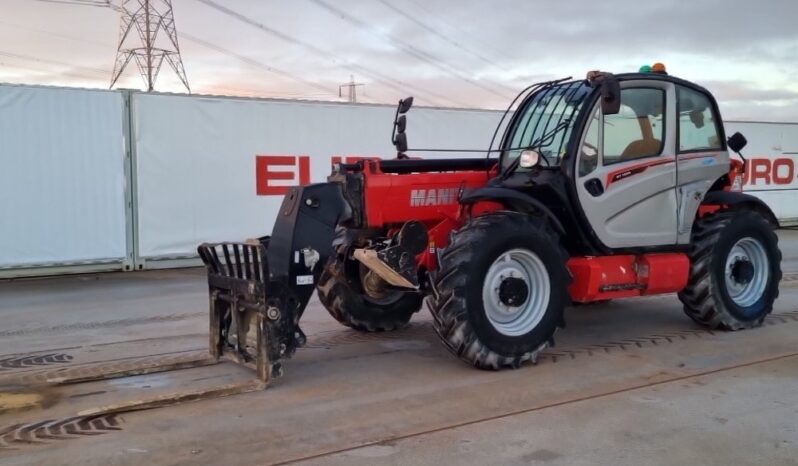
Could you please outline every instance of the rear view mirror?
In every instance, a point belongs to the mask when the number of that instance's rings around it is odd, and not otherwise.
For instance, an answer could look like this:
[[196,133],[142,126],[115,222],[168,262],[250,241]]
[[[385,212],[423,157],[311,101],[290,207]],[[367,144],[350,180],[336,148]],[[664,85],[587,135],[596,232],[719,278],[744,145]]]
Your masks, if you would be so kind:
[[397,159],[404,159],[408,158],[405,153],[408,149],[407,137],[405,133],[407,122],[406,114],[412,106],[413,101],[413,97],[411,96],[399,101],[396,111],[392,134],[392,142],[397,150]]
[[597,71],[590,71],[587,75],[587,81],[590,86],[595,88],[600,86],[601,102],[601,108],[604,115],[610,115],[619,113],[621,104],[621,91],[619,82],[612,73]]
[[412,106],[413,102],[413,97],[411,96],[406,98],[399,101],[399,105],[398,112],[399,114],[403,114],[408,112]]
[[737,153],[739,153],[747,144],[747,140],[740,132],[736,132],[727,139],[728,148]]
[[399,133],[395,135],[394,144],[396,148],[399,153],[403,153],[407,151],[408,147],[407,137],[405,133]]
[[406,128],[406,124],[407,120],[405,115],[401,115],[397,120],[396,125],[396,130],[400,133],[404,133]]
[[619,113],[621,104],[621,94],[620,85],[617,80],[613,77],[604,79],[601,84],[601,107],[604,115],[610,115]]

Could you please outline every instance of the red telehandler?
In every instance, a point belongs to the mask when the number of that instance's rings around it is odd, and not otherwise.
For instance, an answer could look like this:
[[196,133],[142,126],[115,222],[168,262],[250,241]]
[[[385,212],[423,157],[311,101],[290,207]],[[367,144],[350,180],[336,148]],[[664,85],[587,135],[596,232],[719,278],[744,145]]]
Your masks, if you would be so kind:
[[450,352],[479,368],[497,369],[534,361],[564,323],[563,310],[571,304],[676,292],[689,318],[711,328],[734,330],[761,325],[778,294],[781,255],[776,241],[777,218],[763,202],[740,191],[744,163],[730,159],[729,150],[739,153],[747,141],[738,132],[727,139],[716,102],[709,90],[669,75],[659,66],[652,72],[618,74],[590,72],[585,80],[564,79],[534,84],[518,94],[495,131],[511,115],[496,150],[491,143],[485,158],[420,159],[407,157],[406,118],[413,98],[399,101],[392,136],[398,158],[336,164],[327,182],[292,188],[283,201],[271,236],[240,243],[202,244],[198,251],[207,268],[210,292],[211,352],[217,359],[224,356],[256,368],[263,383],[282,373],[282,362],[306,342],[299,321],[314,290],[329,313],[342,324],[364,332],[392,330],[407,323],[426,297],[436,332]]

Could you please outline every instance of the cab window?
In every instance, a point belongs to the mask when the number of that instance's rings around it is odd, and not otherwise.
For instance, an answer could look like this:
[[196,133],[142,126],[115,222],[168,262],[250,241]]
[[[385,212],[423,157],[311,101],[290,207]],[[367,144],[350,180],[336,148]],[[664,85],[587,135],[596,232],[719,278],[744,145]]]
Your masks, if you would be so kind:
[[579,176],[585,176],[593,172],[597,167],[599,147],[599,132],[601,119],[600,106],[597,105],[593,112],[581,145],[579,163]]
[[621,91],[621,107],[619,113],[612,115],[605,115],[603,129],[603,164],[607,165],[632,160],[660,155],[663,151],[664,129],[665,91],[661,89],[649,88],[626,88]]
[[710,100],[706,95],[698,91],[682,86],[677,86],[677,108],[679,116],[679,152],[709,151],[722,149],[717,123]]

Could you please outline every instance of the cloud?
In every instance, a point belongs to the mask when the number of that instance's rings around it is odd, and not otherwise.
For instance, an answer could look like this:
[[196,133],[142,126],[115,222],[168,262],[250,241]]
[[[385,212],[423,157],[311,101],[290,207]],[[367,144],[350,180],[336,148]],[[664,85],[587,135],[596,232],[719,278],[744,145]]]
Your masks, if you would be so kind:
[[775,103],[794,102],[798,105],[798,91],[794,91],[789,89],[772,89],[759,87],[756,83],[744,81],[705,81],[701,84],[710,89],[718,100],[730,102],[744,102]]
[[[293,38],[287,42],[194,0],[182,0],[174,4],[177,30],[216,45],[216,50],[187,39],[180,41],[186,69],[194,92],[218,92],[268,96],[313,95],[328,89],[330,99],[337,99],[337,86],[353,78],[366,84],[363,95],[369,101],[392,102],[408,93],[416,94],[421,104],[505,108],[512,92],[538,80],[571,75],[579,77],[591,68],[618,72],[633,71],[643,64],[664,60],[673,74],[701,83],[716,93],[724,108],[758,117],[776,109],[781,118],[798,121],[795,77],[798,73],[798,35],[794,19],[798,17],[798,2],[791,0],[756,2],[737,0],[661,0],[657,2],[574,0],[499,0],[491,2],[472,0],[390,0],[368,3],[357,0],[323,0],[356,19],[350,22],[310,1],[264,2],[252,0],[214,0],[224,6]],[[4,0],[4,21],[17,27],[0,29],[0,50],[111,69],[119,16],[100,8],[76,7],[17,0]],[[157,83],[160,90],[180,92],[179,83],[165,67]],[[134,72],[122,85],[136,87],[141,84]],[[108,79],[97,79],[97,87],[106,87]],[[410,50],[421,50],[426,60]]]

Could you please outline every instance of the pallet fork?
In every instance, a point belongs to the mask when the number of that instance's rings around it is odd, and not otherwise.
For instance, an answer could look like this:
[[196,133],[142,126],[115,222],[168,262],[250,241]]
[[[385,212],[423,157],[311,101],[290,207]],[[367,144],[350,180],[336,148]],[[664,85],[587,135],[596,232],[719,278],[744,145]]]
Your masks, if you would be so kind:
[[[210,315],[209,352],[214,360],[227,359],[255,370],[259,380],[266,386],[283,372],[278,358],[287,351],[285,345],[281,345],[277,334],[282,314],[273,301],[269,300],[268,261],[265,245],[256,239],[243,243],[205,243],[199,246],[198,251],[208,270],[209,302]],[[250,337],[253,328],[254,338]],[[268,237],[264,241],[268,245]]]
[[209,293],[209,353],[193,351],[167,361],[145,357],[120,367],[99,367],[87,368],[77,373],[57,371],[31,383],[21,380],[17,383],[13,375],[5,383],[54,387],[209,366],[229,361],[255,370],[256,377],[247,381],[199,389],[185,390],[148,398],[126,400],[81,411],[78,416],[92,416],[114,414],[156,408],[184,402],[228,396],[264,389],[282,374],[282,360],[291,356],[307,340],[298,323],[315,287],[321,265],[332,255],[336,226],[341,219],[350,214],[338,184],[324,183],[290,189],[284,199],[272,236],[243,242],[205,243],[197,248],[207,270]]
[[299,325],[299,321],[315,288],[321,267],[333,253],[335,229],[341,219],[351,214],[337,183],[322,183],[291,188],[283,200],[272,235],[240,242],[204,243],[198,247],[198,252],[207,269],[209,292],[210,326],[210,355],[216,360],[226,359],[255,369],[258,379],[265,387],[282,374],[282,360],[291,357],[297,349],[305,344],[306,338]]

